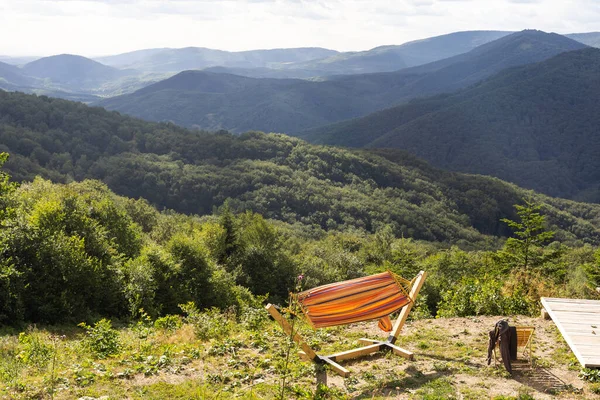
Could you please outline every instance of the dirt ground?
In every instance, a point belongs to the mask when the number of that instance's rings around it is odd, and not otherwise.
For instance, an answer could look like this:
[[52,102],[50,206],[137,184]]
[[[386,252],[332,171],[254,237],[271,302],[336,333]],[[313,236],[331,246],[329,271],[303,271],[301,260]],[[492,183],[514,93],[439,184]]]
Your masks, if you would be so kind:
[[[581,368],[552,321],[539,318],[523,317],[508,318],[512,326],[535,326],[533,346],[533,368],[529,367],[528,358],[518,355],[521,359],[513,364],[514,371],[511,377],[500,363],[487,365],[488,332],[501,317],[477,317],[473,318],[451,318],[415,321],[405,326],[398,344],[414,353],[416,359],[409,361],[391,354],[375,355],[343,364],[353,373],[350,378],[343,379],[330,371],[322,373],[316,378],[330,387],[336,387],[347,392],[353,398],[392,398],[403,399],[420,397],[428,383],[443,378],[456,389],[456,397],[466,399],[493,398],[497,396],[513,396],[528,395],[536,399],[600,399],[600,395],[591,392],[588,384],[577,377]],[[385,339],[386,335],[378,330],[374,322],[350,326],[347,331],[354,336]]]

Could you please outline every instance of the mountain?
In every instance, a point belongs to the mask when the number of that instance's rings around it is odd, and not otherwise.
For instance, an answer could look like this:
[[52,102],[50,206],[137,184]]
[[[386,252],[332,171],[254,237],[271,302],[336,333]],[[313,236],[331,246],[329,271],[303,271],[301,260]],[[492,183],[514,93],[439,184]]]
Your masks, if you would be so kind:
[[417,100],[358,119],[315,130],[304,136],[320,143],[353,146],[401,148],[427,160],[439,167],[465,172],[492,175],[551,195],[568,197],[588,201],[600,202],[600,145],[598,105],[600,101],[600,49],[587,48],[582,50],[564,53],[546,61],[507,70],[472,87],[455,93]]
[[216,134],[186,130],[170,124],[149,123],[98,108],[63,100],[0,91],[0,150],[13,154],[6,166],[16,180],[29,180],[38,175],[60,182],[89,178],[100,179],[116,192],[133,198],[144,197],[157,206],[192,214],[210,214],[228,199],[234,210],[253,210],[267,217],[305,226],[329,230],[355,230],[373,232],[388,224],[398,236],[462,244],[466,246],[493,241],[491,237],[507,235],[510,229],[498,219],[515,217],[513,205],[531,195],[546,205],[545,211],[552,227],[559,231],[561,240],[600,243],[600,206],[550,198],[527,191],[494,178],[466,175],[439,170],[401,151],[351,150],[311,145],[298,139],[280,135],[251,132],[238,136],[221,132]]
[[425,64],[467,52],[479,46],[510,34],[510,31],[464,31],[408,42],[402,45],[390,46],[381,46],[367,51],[342,53],[322,59],[288,64],[280,68],[284,69],[320,71],[321,75],[353,74],[396,71],[401,69]]
[[146,59],[162,52],[171,50],[173,49],[167,48],[156,48],[154,49],[143,49],[120,54],[116,55],[111,55],[99,57],[95,57],[94,60],[103,64],[106,65],[117,68],[125,68],[131,65],[142,62]]
[[151,72],[180,72],[184,70],[201,69],[216,72],[213,68],[220,68],[222,72],[258,78],[298,78],[303,79],[324,76],[377,72],[386,72],[423,64],[467,52],[480,45],[497,39],[510,33],[503,31],[469,31],[449,34],[410,42],[397,46],[381,46],[367,51],[338,53],[337,51],[319,48],[310,48],[259,50],[232,52],[196,47],[177,49],[162,48],[140,50],[113,56],[98,57],[96,60],[110,66],[121,68],[130,68]]
[[68,99],[70,100],[88,102],[97,101],[102,98],[89,94],[68,92],[52,87],[52,85],[42,79],[26,75],[23,70],[15,66],[0,62],[0,89],[14,91],[20,91],[26,93],[32,93]]
[[4,88],[10,90],[15,90],[58,97],[73,100],[90,102],[105,97],[118,95],[134,91],[150,84],[172,76],[168,74],[160,74],[144,73],[133,70],[122,70],[104,65],[93,60],[80,56],[63,54],[39,59],[29,63],[18,69],[19,74],[26,78],[19,83]]
[[322,70],[300,69],[266,68],[267,67],[255,68],[244,68],[224,67],[219,66],[202,69],[203,71],[217,73],[221,73],[241,76],[255,78],[293,79],[305,79],[315,81],[319,80],[320,81],[325,79],[327,72]]
[[42,58],[24,65],[22,69],[28,75],[44,79],[48,79],[56,84],[79,89],[89,88],[131,74],[131,71],[124,71],[107,66],[87,58],[75,55],[63,54],[61,55],[52,56]]
[[[421,66],[390,73],[366,74],[334,77],[324,81],[287,80],[275,79],[255,79],[197,71],[188,71],[134,93],[101,101],[98,105],[150,120],[161,121],[170,121],[183,126],[210,129],[225,129],[238,132],[254,129],[271,132],[295,133],[330,123],[360,116],[418,97],[458,89],[485,78],[507,67],[540,61],[564,51],[580,49],[585,45],[558,35],[535,31],[524,31],[509,35],[475,49],[468,53]],[[224,86],[223,80],[231,81]]]
[[592,47],[600,48],[600,32],[590,32],[588,33],[577,33],[569,34],[565,35],[565,36],[582,43]]
[[215,130],[224,129],[240,132],[255,129],[266,131],[290,131],[306,129],[312,126],[325,124],[329,122],[367,113],[372,110],[368,102],[360,100],[352,104],[352,98],[355,94],[355,90],[350,84],[344,87],[301,80],[273,79],[256,79],[233,75],[212,73],[203,71],[185,71],[169,79],[149,86],[133,93],[103,100],[96,104],[112,110],[116,110],[145,119],[159,121],[169,121],[184,126]]
[[0,62],[0,88],[5,88],[21,86],[27,86],[32,84],[33,79],[27,76],[17,67],[6,63]]
[[202,69],[217,66],[239,68],[263,68],[275,64],[304,61],[319,58],[323,58],[337,53],[337,51],[320,48],[304,48],[257,50],[234,52],[197,47],[190,47],[178,49],[149,49],[118,55],[98,58],[98,60],[115,67],[124,68],[131,68],[147,72],[180,72],[185,70]]

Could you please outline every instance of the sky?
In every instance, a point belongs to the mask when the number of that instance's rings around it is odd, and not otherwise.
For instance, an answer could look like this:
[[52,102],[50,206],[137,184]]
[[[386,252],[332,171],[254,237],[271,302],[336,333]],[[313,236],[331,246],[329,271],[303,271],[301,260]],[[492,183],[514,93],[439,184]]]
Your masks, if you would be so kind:
[[43,56],[66,53],[93,56],[116,54],[146,48],[198,46],[233,51],[257,49],[293,47],[323,47],[342,51],[363,50],[386,44],[399,44],[409,41],[457,31],[472,30],[509,30],[538,29],[549,32],[566,33],[600,31],[600,0],[0,0],[0,55],[22,56],[27,55]]

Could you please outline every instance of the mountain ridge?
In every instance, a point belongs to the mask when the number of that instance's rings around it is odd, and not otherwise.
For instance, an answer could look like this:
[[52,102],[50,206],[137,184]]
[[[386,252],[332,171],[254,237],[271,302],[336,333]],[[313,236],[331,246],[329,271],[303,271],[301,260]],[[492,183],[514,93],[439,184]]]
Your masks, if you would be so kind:
[[396,234],[425,240],[444,241],[470,246],[492,240],[489,236],[504,236],[510,233],[508,227],[500,222],[501,217],[514,218],[514,204],[532,196],[548,205],[549,218],[565,241],[592,241],[600,243],[600,206],[576,203],[533,193],[495,178],[473,176],[440,170],[402,151],[354,150],[317,146],[283,135],[250,132],[237,136],[221,132],[214,134],[183,129],[174,125],[145,122],[99,108],[57,99],[0,91],[0,150],[12,153],[11,159],[5,166],[16,180],[29,180],[38,175],[60,182],[90,178],[101,180],[117,193],[135,198],[142,197],[159,206],[190,214],[209,214],[228,199],[233,209],[259,212],[266,217],[323,229],[354,229],[373,232],[385,225],[390,225]]
[[[471,84],[492,74],[501,68],[541,60],[560,52],[585,47],[585,45],[560,36],[536,31],[526,31],[508,35],[486,45],[485,52],[471,52],[452,58],[453,62],[448,66],[441,61],[431,64],[393,72],[332,77],[322,81],[286,80],[279,81],[272,79],[255,80],[235,78],[240,85],[225,94],[208,93],[181,88],[182,75],[177,75],[154,86],[144,88],[142,92],[137,92],[101,101],[98,105],[155,121],[170,121],[183,126],[216,130],[223,129],[239,132],[255,129],[270,132],[298,133],[321,125],[361,116],[417,97],[451,90]],[[221,79],[215,75],[186,73],[188,87],[210,86],[210,78]],[[506,42],[512,45],[512,53],[506,51]],[[521,50],[522,44],[531,45]],[[174,88],[168,86],[175,81]]]
[[594,107],[600,100],[600,81],[595,71],[600,68],[600,49],[586,48],[581,50],[563,53],[542,62],[508,69],[473,86],[454,93],[421,99],[358,119],[314,130],[303,136],[318,143],[362,147],[397,147],[412,152],[439,167],[465,172],[492,175],[556,196],[564,196],[589,201],[600,201],[600,175],[594,172],[600,169],[595,153],[600,147],[593,127],[600,124]]

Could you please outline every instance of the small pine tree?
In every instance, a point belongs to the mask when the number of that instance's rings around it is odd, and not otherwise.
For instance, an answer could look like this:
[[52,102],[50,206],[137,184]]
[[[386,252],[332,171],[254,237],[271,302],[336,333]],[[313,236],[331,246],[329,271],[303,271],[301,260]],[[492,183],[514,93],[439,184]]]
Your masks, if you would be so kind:
[[545,221],[545,216],[541,215],[540,212],[542,205],[530,199],[525,199],[525,205],[515,205],[519,221],[515,221],[505,218],[500,221],[507,223],[510,228],[512,228],[516,237],[509,238],[506,243],[505,250],[519,260],[519,264],[525,269],[530,268],[532,264],[535,264],[533,249],[536,247],[541,247],[554,238],[555,232],[546,230]]
[[219,257],[218,262],[226,267],[230,267],[228,263],[236,250],[237,244],[237,233],[234,221],[234,216],[230,208],[229,202],[227,199],[222,208],[219,217],[219,224],[225,229],[224,250],[223,254]]

